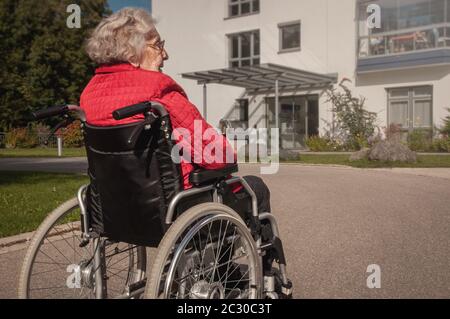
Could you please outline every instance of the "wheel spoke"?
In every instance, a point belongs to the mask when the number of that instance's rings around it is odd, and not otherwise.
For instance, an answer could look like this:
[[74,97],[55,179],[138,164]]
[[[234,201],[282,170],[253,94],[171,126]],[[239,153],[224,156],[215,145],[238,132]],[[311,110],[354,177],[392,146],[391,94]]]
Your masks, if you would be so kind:
[[41,253],[52,261],[53,261],[53,264],[59,265],[60,269],[63,269],[61,270],[66,271],[66,269],[60,266],[62,265],[67,266],[67,265],[56,261],[51,257],[44,252],[45,251],[40,251],[40,253]]
[[61,255],[62,256],[68,261],[69,265],[73,263],[57,248],[48,238],[46,238],[48,243],[50,243]]
[[[248,256],[241,253],[234,256],[236,241],[241,237],[237,232],[237,227],[233,223],[233,231],[231,236],[226,236],[229,232],[230,221],[219,220],[221,221],[213,221],[203,226],[199,231],[192,235],[190,240],[185,247],[187,247],[178,261],[179,264],[173,269],[186,269],[188,273],[180,272],[181,277],[175,275],[170,288],[168,298],[182,298],[189,297],[190,290],[198,280],[207,280],[207,285],[211,285],[216,282],[222,286],[226,297],[230,297],[233,292],[240,284],[244,284],[248,287],[252,281],[250,277],[250,264],[244,273],[240,272],[241,264],[234,262],[246,260],[249,262]],[[199,248],[202,242],[200,234],[203,229],[207,229],[205,244],[200,251]],[[206,266],[206,254],[212,259],[212,265]],[[200,277],[196,278],[193,276],[195,268],[200,271]],[[217,230],[219,235],[215,238],[212,233],[212,229]],[[213,223],[220,224],[218,230]],[[226,266],[226,271],[220,271]],[[164,274],[161,278],[167,278]],[[180,241],[185,237],[180,237]],[[217,281],[215,280],[217,272]],[[165,264],[170,266],[170,263]]]
[[247,270],[238,282],[231,290],[229,294],[225,297],[226,300],[228,295],[229,297],[229,295],[231,292],[232,291],[236,288],[241,281],[243,277],[244,278],[246,276],[249,271],[250,270]]
[[[77,227],[76,222],[68,223],[64,222],[69,215],[73,213],[75,206],[63,211],[55,211],[58,217],[47,218],[54,221],[48,223],[45,230],[37,233],[38,238],[33,241],[35,246],[29,246],[33,251],[29,258],[33,258],[31,265],[24,273],[21,286],[26,285],[26,292],[28,297],[49,298],[90,298],[95,297],[95,288],[88,288],[90,277],[82,277],[81,287],[72,289],[65,284],[68,277],[73,275],[66,271],[68,265],[78,265],[78,271],[83,271],[80,276],[88,276],[97,270],[93,264],[94,256],[100,246],[93,247],[92,242],[88,245],[83,247],[78,246],[82,243],[81,233]],[[107,245],[104,264],[108,265],[105,272],[108,276],[107,296],[111,297],[121,295],[129,284],[142,279],[145,268],[145,255],[138,246],[119,242]]]

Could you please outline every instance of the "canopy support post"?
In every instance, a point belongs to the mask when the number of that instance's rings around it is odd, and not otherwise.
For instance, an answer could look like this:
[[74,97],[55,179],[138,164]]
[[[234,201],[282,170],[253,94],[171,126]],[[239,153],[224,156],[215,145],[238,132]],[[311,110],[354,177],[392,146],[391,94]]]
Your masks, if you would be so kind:
[[207,86],[205,82],[203,85],[203,116],[205,120],[206,122],[207,120]]
[[279,91],[279,81],[277,78],[275,81],[275,126],[278,130],[279,128]]

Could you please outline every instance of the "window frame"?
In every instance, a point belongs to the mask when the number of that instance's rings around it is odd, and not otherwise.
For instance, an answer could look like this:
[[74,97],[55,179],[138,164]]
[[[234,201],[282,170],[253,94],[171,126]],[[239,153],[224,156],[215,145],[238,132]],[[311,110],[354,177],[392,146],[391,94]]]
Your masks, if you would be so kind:
[[[228,42],[228,67],[235,67],[237,66],[232,66],[233,62],[238,62],[238,67],[242,67],[242,61],[250,60],[250,66],[255,65],[259,65],[261,62],[261,38],[260,31],[259,29],[253,30],[235,33],[227,34]],[[247,34],[251,34],[250,41],[250,57],[242,57],[242,36]],[[238,57],[234,58],[233,55],[233,37],[238,37]],[[255,34],[257,34],[259,38],[259,55],[255,55]],[[260,62],[256,64],[252,61],[258,59]]]
[[[260,12],[261,5],[260,0],[236,0],[236,2],[232,2],[232,0],[228,0],[227,3],[227,17],[224,19],[231,19],[235,18],[248,16],[250,15],[259,14]],[[242,5],[248,3],[249,5],[249,12],[247,13],[242,13]],[[237,5],[238,9],[238,14],[234,15],[232,15],[232,7]],[[254,1],[258,1],[258,9],[254,11]]]
[[[301,30],[302,32],[302,25],[301,20],[296,20],[294,21],[284,22],[278,24],[279,34],[279,49],[278,54],[285,53],[296,52],[301,51],[302,47],[302,35]],[[299,29],[299,45],[298,47],[288,48],[283,48],[283,28],[287,27],[296,26],[298,25]]]
[[[391,125],[391,105],[392,102],[407,102],[407,118],[406,120],[408,124],[407,127],[402,127],[402,131],[407,132],[411,132],[415,130],[427,130],[434,131],[434,123],[433,119],[434,113],[434,89],[433,85],[419,85],[421,86],[401,87],[386,88],[387,96],[387,128]],[[429,126],[415,126],[415,102],[425,101],[430,102],[430,121]],[[391,91],[402,89],[409,91],[407,96],[391,97]],[[413,91],[420,88],[427,88],[431,91],[429,95],[420,95],[416,96]]]

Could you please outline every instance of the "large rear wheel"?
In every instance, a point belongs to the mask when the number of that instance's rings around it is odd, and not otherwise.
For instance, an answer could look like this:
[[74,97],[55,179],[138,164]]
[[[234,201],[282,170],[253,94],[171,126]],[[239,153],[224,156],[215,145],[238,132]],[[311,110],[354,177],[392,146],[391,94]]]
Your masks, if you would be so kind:
[[[80,299],[97,297],[95,275],[98,267],[102,267],[102,276],[107,288],[103,290],[103,295],[109,298],[129,298],[130,286],[139,282],[145,278],[146,264],[146,248],[124,243],[105,240],[89,240],[86,246],[80,247],[82,241],[81,234],[80,212],[77,198],[73,198],[55,209],[44,221],[35,233],[26,254],[19,280],[18,294],[19,298],[49,298],[53,299],[64,298],[73,298]],[[97,265],[94,256],[98,249],[102,250],[101,265]]]
[[145,298],[182,299],[256,299],[261,297],[263,285],[260,256],[257,251],[255,242],[247,227],[238,214],[228,207],[217,203],[206,203],[195,206],[178,217],[162,239],[147,284]]

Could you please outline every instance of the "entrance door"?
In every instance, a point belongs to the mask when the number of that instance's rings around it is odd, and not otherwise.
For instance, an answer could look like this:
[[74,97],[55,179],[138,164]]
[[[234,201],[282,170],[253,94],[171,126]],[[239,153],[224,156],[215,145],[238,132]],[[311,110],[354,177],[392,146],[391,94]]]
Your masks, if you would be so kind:
[[[318,109],[317,96],[292,96],[290,97],[281,97],[279,106],[280,144],[280,149],[302,149],[305,145],[305,140],[309,135],[310,132],[315,132],[318,128],[318,117],[316,116]],[[275,98],[268,98],[266,102],[267,106],[267,128],[274,128],[276,124],[275,113]]]
[[306,102],[304,98],[292,98],[291,100],[285,100],[280,102],[280,114],[279,114],[281,149],[297,149],[302,147],[305,135],[305,126],[306,106]]

